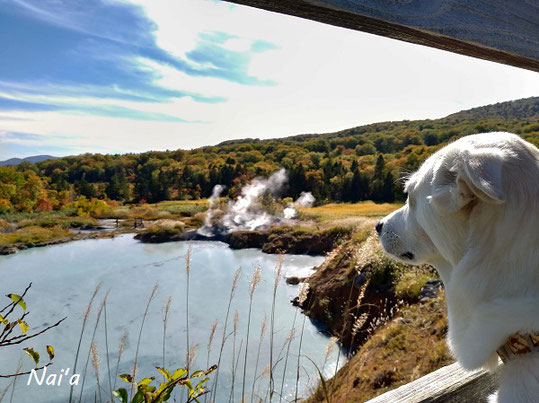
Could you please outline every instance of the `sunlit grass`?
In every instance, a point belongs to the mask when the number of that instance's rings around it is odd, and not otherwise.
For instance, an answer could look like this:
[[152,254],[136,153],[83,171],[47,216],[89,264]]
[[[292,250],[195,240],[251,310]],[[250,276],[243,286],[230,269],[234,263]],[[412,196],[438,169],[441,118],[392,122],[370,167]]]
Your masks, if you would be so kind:
[[161,211],[166,211],[175,214],[192,215],[199,212],[205,211],[209,207],[209,203],[206,198],[199,200],[172,201],[166,201],[151,205],[152,207],[156,208]]
[[50,228],[45,228],[34,226],[30,226],[8,233],[0,233],[0,246],[22,243],[34,243],[45,242],[60,238],[64,236],[68,235],[68,231],[58,226]]
[[308,208],[301,208],[300,211],[302,215],[324,220],[333,220],[356,216],[377,217],[384,216],[400,208],[403,204],[401,203],[384,203],[378,204],[371,201],[363,201],[365,202],[353,203],[332,203],[321,206]]

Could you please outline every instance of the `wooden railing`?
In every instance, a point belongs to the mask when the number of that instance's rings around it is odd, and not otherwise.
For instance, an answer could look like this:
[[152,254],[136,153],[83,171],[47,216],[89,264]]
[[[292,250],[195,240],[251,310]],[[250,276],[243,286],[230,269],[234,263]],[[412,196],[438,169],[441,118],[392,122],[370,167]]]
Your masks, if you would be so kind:
[[313,20],[321,22],[440,49],[532,70],[539,71],[539,37],[536,32],[539,23],[537,2],[517,0],[496,0],[492,1],[474,0],[433,0],[427,1],[381,0],[226,0],[228,1]]
[[405,403],[434,402],[438,403],[445,402],[451,403],[486,402],[489,395],[495,391],[497,382],[496,375],[483,370],[467,371],[460,367],[458,362],[439,369],[425,376],[391,391],[385,393],[373,399],[368,401],[368,403]]

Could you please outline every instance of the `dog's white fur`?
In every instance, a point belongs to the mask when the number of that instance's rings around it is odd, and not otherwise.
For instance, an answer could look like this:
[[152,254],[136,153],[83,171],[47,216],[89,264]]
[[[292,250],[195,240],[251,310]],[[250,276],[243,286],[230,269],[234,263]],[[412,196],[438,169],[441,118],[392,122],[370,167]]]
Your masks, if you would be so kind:
[[[380,240],[387,253],[409,264],[429,263],[436,267],[445,285],[449,323],[448,342],[454,355],[463,367],[469,369],[484,367],[493,370],[497,364],[496,350],[514,332],[539,332],[539,149],[514,134],[497,132],[466,136],[446,146],[431,156],[406,182],[407,202],[403,207],[381,220]],[[501,402],[539,402],[539,353],[531,353],[511,360],[502,366],[497,400]]]

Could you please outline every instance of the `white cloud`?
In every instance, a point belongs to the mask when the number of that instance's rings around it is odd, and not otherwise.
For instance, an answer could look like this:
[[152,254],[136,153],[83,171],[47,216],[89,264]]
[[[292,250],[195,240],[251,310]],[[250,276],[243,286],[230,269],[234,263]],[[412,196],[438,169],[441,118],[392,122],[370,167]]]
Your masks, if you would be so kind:
[[430,118],[438,118],[462,109],[535,95],[539,92],[539,76],[533,72],[305,20],[221,2],[194,0],[135,0],[156,24],[155,36],[158,46],[183,59],[200,41],[200,33],[222,32],[234,36],[222,45],[229,50],[246,51],[255,40],[265,40],[278,48],[252,55],[248,73],[263,80],[274,80],[277,86],[247,86],[217,78],[189,76],[166,64],[139,57],[132,61],[156,73],[156,84],[169,89],[192,92],[206,96],[227,98],[227,102],[213,104],[196,102],[189,98],[174,99],[168,103],[145,103],[60,95],[52,97],[29,97],[29,101],[83,102],[89,105],[113,104],[154,113],[170,114],[184,119],[212,122],[208,124],[194,124],[133,120],[104,117],[66,115],[58,112],[18,113],[12,115],[21,119],[29,118],[33,120],[0,121],[0,129],[52,135],[78,135],[77,144],[86,147],[101,147],[111,151],[144,151],[150,149],[188,148],[220,142],[227,139],[249,137],[269,138],[296,134],[334,131],[376,121]]

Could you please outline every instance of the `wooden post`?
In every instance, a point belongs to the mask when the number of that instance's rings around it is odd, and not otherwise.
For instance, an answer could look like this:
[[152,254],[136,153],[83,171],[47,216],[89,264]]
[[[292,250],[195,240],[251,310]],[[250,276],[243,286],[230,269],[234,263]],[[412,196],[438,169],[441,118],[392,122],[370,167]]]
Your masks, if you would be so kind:
[[474,57],[511,65],[539,72],[539,3],[535,1],[507,0],[378,0],[226,0],[231,2],[255,7],[378,35],[436,48]]

